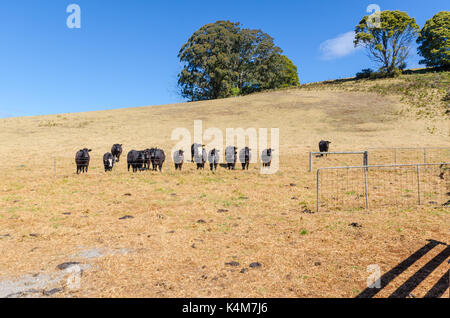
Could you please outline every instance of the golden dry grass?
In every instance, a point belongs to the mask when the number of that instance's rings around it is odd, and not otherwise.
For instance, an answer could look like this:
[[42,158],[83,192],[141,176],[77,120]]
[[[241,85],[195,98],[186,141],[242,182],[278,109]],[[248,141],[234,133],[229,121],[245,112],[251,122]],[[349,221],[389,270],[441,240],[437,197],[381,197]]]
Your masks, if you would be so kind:
[[[399,117],[398,112],[403,106],[398,98],[369,93],[296,89],[214,101],[61,115],[0,119],[0,148],[2,175],[0,186],[0,279],[19,277],[26,274],[56,272],[55,266],[67,260],[93,264],[91,268],[83,273],[81,290],[66,289],[56,296],[100,297],[354,297],[366,287],[367,265],[378,264],[384,273],[432,239],[450,243],[450,222],[448,209],[434,206],[388,207],[366,211],[357,210],[325,211],[315,214],[301,213],[306,208],[315,210],[314,174],[308,173],[308,151],[316,151],[319,139],[332,140],[332,151],[362,150],[371,147],[416,146],[449,146],[449,120],[435,118],[431,135],[428,121]],[[186,127],[192,132],[194,119],[203,120],[203,128],[252,127],[280,127],[280,169],[275,175],[261,175],[254,164],[247,172],[219,169],[215,175],[208,171],[196,171],[191,164],[185,164],[183,172],[175,172],[172,167],[161,174],[152,172],[128,173],[125,166],[126,151],[156,146],[169,150],[175,143],[169,139],[175,127]],[[115,143],[124,143],[124,155],[115,173],[106,175],[102,170],[102,156]],[[86,175],[75,175],[74,153],[82,147],[92,148],[90,172]],[[443,264],[413,292],[417,297],[422,297],[449,267]],[[423,259],[388,286],[392,291],[429,259]],[[89,260],[78,254],[93,248],[105,249],[105,255]],[[260,262],[262,267],[239,273],[253,262]],[[53,157],[57,157],[57,177],[53,177]],[[224,264],[229,261],[239,262],[236,268]],[[354,222],[361,224],[361,229],[348,226]],[[125,215],[132,215],[132,219],[118,220]],[[389,296],[384,290],[379,296]],[[444,248],[436,247],[433,254]]]

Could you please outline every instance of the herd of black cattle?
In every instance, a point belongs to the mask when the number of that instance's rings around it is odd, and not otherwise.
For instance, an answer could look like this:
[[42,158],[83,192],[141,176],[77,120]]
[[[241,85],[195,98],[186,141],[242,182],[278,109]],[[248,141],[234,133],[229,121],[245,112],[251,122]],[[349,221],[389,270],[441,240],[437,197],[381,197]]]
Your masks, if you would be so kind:
[[[132,150],[128,151],[127,160],[128,171],[132,168],[133,172],[146,170],[161,171],[166,158],[164,150],[156,148],[141,150],[142,151]],[[191,162],[196,162],[197,169],[204,169],[205,163],[209,162],[211,171],[216,170],[220,162],[219,150],[214,148],[208,152],[205,149],[205,145],[194,143],[191,147]],[[122,151],[122,144],[113,144],[111,151],[104,154],[103,161],[105,172],[112,171],[115,164],[119,162]],[[89,166],[91,149],[83,148],[76,153],[75,160],[77,168],[77,174],[87,172]],[[225,164],[222,165],[226,168],[234,171],[237,159],[237,147],[229,146],[225,150]],[[240,150],[239,157],[243,170],[248,169],[251,158],[251,150],[248,146]],[[181,170],[184,162],[184,150],[178,150],[173,153],[173,161],[175,166],[175,170]],[[269,168],[272,160],[272,152],[275,150],[270,148],[262,151],[261,156],[262,166]],[[329,147],[330,142],[321,140],[319,143],[319,150],[322,152],[327,152]]]

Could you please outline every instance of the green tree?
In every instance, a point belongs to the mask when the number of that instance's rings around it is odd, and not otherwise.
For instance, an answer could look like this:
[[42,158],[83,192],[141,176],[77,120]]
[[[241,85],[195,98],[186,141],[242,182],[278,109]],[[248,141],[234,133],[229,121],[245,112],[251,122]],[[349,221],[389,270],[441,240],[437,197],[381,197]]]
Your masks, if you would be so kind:
[[184,98],[188,98],[193,101],[219,98],[229,96],[232,88],[232,83],[237,79],[238,75],[236,68],[239,58],[238,50],[239,46],[239,23],[234,23],[227,21],[219,21],[213,24],[207,24],[194,33],[182,47],[178,55],[181,62],[184,62],[184,67],[178,77],[178,82],[181,89],[181,94]]
[[281,54],[280,59],[281,59],[280,64],[280,72],[281,76],[277,78],[279,78],[279,82],[274,85],[277,87],[284,87],[299,86],[300,84],[298,74],[298,70],[294,63],[286,56]]
[[369,56],[372,60],[380,65],[380,70],[391,73],[396,69],[405,66],[405,62],[409,54],[410,46],[411,42],[416,38],[419,28],[414,18],[409,17],[407,13],[399,11],[381,11],[379,21],[374,22],[372,16],[364,16],[355,29],[355,38],[354,42],[355,46],[361,46],[366,48]]
[[[263,89],[294,85],[298,85],[298,77],[295,65],[286,57],[283,58],[281,54],[282,50],[274,44],[273,38],[260,30],[242,29],[239,24],[228,21],[220,21],[204,26],[194,33],[183,46],[178,55],[184,66],[178,77],[178,83],[182,96],[193,101],[221,98],[249,93]],[[297,83],[293,74],[294,70],[297,77]]]
[[429,20],[426,23],[420,32],[420,36],[418,37],[417,42],[419,44],[418,53],[425,58],[418,63],[423,64],[429,67],[443,67],[448,68],[450,65],[450,11],[443,11],[438,13]]

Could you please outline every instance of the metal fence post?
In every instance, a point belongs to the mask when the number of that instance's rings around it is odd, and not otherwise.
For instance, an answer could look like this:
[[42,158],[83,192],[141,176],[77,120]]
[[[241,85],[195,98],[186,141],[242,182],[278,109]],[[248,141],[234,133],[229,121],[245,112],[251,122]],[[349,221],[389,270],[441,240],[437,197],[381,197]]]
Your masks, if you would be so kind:
[[319,177],[320,169],[318,169],[317,172],[317,178],[316,176],[317,181],[315,182],[317,182],[316,189],[317,187],[316,192],[317,190],[316,194],[317,196],[316,200],[317,210],[317,214],[319,211]]
[[369,209],[368,196],[368,190],[367,173],[367,167],[364,167],[364,173],[365,189],[365,196],[366,206],[366,210]]
[[417,167],[417,177],[418,193],[418,202],[419,206],[421,204],[420,189],[420,165],[415,166]]
[[369,154],[368,156],[368,151],[365,151],[363,157],[363,166],[368,166],[368,158]]
[[312,172],[313,167],[312,164],[313,166],[312,159],[312,152],[310,152],[309,155],[309,172]]

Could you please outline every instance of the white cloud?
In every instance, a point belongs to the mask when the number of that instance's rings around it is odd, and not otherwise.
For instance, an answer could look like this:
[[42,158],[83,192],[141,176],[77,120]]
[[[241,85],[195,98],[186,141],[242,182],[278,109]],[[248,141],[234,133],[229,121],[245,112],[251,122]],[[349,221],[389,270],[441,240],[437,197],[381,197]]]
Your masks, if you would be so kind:
[[332,39],[327,40],[321,43],[320,48],[321,53],[322,51],[322,58],[327,60],[340,58],[348,55],[354,52],[360,48],[354,48],[354,42],[353,44],[355,34],[354,31],[350,31],[343,34],[341,34],[336,37]]

